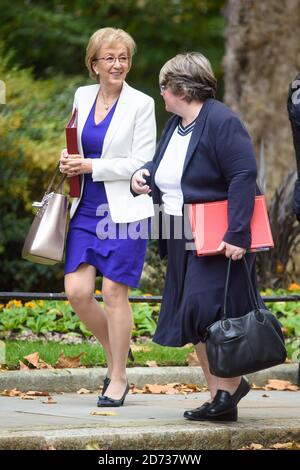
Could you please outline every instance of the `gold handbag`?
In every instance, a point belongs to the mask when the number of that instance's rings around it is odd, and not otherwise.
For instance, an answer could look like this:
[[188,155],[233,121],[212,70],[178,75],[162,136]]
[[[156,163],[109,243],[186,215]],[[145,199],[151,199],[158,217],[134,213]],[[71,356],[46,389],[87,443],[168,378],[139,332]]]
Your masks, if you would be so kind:
[[66,175],[62,176],[57,186],[53,189],[55,180],[59,170],[59,165],[56,170],[41,202],[34,202],[32,205],[38,209],[25,240],[22,252],[23,258],[32,262],[49,265],[53,265],[61,261],[63,257],[67,220],[68,198],[63,192],[63,185]]

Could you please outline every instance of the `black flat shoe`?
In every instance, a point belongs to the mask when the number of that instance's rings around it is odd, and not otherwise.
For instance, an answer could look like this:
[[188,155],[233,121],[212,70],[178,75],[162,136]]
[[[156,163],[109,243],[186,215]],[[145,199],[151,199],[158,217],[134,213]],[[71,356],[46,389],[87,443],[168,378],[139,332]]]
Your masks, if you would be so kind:
[[247,380],[243,376],[237,389],[233,395],[232,395],[227,391],[222,390],[218,390],[214,399],[211,405],[207,410],[207,414],[210,418],[223,416],[225,413],[229,413],[233,411],[236,407],[238,403],[251,389],[249,384]]
[[211,404],[210,402],[205,402],[204,404],[197,408],[190,410],[184,412],[183,416],[188,419],[193,420],[203,419],[202,418],[202,416],[205,416],[205,412],[207,409]]
[[188,420],[201,421],[213,421],[224,422],[237,421],[238,415],[237,407],[233,408],[231,411],[218,416],[211,417],[208,413],[210,408],[214,403],[205,402],[202,406],[192,410],[185,411],[183,416]]
[[98,407],[118,407],[123,406],[125,398],[129,391],[129,384],[127,383],[123,396],[119,399],[114,399],[107,396],[106,395],[100,396],[99,397],[97,404]]

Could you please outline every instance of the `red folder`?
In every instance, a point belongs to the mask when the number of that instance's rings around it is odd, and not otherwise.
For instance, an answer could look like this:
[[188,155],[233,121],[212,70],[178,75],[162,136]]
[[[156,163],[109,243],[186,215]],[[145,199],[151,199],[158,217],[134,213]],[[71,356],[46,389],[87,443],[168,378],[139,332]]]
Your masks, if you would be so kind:
[[[77,143],[77,109],[75,108],[73,112],[72,116],[66,127],[66,141],[68,154],[79,154]],[[69,178],[70,189],[69,190],[70,197],[79,197],[80,195],[81,182],[80,181],[80,175]]]
[[[196,248],[196,252],[198,256],[213,255],[220,253],[217,249],[223,239],[228,227],[228,201],[223,201],[189,204],[189,217]],[[272,248],[274,244],[270,226],[265,197],[262,195],[256,196],[253,214],[251,221],[251,246],[249,251],[264,251]]]

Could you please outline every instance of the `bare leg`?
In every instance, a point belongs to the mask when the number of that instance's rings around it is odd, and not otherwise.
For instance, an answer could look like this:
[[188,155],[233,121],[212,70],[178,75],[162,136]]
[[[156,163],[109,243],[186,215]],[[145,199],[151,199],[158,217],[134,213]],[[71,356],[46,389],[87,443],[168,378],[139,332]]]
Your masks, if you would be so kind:
[[208,360],[206,352],[205,343],[200,343],[195,346],[196,353],[202,368],[208,384],[211,394],[211,398],[213,399],[218,389],[228,391],[231,395],[235,392],[241,381],[241,376],[230,378],[223,378],[217,377],[211,374],[209,370]]
[[218,389],[218,377],[215,376],[210,373],[209,369],[208,360],[204,343],[198,343],[195,347],[195,349],[196,353],[204,374],[210,391],[211,397],[211,401],[212,401]]
[[94,297],[96,271],[95,267],[87,264],[81,264],[75,272],[70,273],[65,275],[65,288],[66,294],[75,312],[81,320],[100,342],[105,350],[108,367],[108,375],[110,375],[112,368],[112,358],[109,341],[108,326],[106,314]]
[[115,282],[107,278],[103,277],[102,291],[108,322],[109,340],[112,356],[113,368],[111,374],[111,381],[105,395],[114,399],[120,399],[123,395],[127,384],[126,371],[126,366],[133,324],[133,317],[128,298],[128,287],[123,284]]

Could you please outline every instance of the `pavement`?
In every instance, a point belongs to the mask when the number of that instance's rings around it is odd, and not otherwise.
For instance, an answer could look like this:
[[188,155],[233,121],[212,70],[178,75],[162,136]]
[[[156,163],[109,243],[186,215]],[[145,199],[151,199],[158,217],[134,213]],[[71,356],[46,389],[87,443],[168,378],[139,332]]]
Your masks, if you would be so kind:
[[[76,369],[0,372],[0,390],[16,388],[23,391],[34,390],[48,390],[56,403],[51,404],[43,403],[47,397],[37,397],[33,400],[23,400],[19,397],[0,397],[0,450],[35,449],[48,449],[71,450],[75,449],[122,450],[154,449],[163,450],[194,450],[239,449],[252,443],[256,443],[267,447],[275,443],[296,442],[300,443],[300,391],[269,391],[253,389],[239,404],[239,421],[232,423],[208,422],[194,422],[183,419],[184,410],[197,407],[208,399],[208,392],[173,395],[129,394],[122,408],[96,408],[97,389],[105,375],[105,369]],[[200,367],[176,367],[144,368],[137,367],[128,369],[129,382],[141,387],[147,383],[195,383],[203,387],[204,379]],[[264,385],[270,377],[298,383],[298,364],[284,364],[248,376],[249,381],[258,386]],[[95,392],[81,396],[75,392],[83,387]],[[110,415],[93,415],[92,412],[114,413]]]

